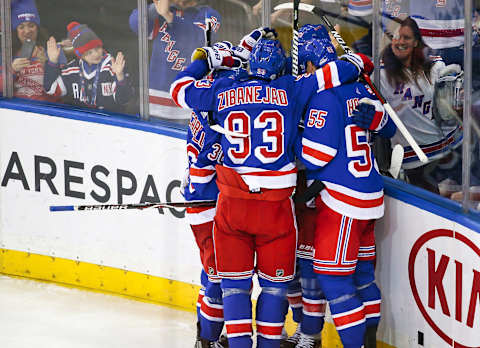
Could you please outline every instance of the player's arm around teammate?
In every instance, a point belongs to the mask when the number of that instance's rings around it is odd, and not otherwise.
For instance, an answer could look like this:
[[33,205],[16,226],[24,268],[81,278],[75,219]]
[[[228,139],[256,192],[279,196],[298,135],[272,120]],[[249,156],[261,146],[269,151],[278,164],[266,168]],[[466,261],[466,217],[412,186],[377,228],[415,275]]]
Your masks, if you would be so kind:
[[[367,131],[353,123],[354,110],[362,98],[374,98],[373,94],[363,83],[355,82],[317,94],[310,102],[305,117],[305,130],[302,137],[301,157],[307,168],[307,179],[320,181],[326,186],[315,199],[317,215],[315,223],[315,250],[313,269],[322,291],[328,300],[334,321],[345,348],[374,347],[376,327],[380,318],[380,292],[374,281],[373,262],[375,257],[374,222],[383,215],[383,184],[371,149],[368,142]],[[380,107],[373,123],[384,126],[389,123],[388,117]],[[306,64],[313,68],[319,63],[312,60]],[[311,45],[322,47],[327,43],[318,42]]]

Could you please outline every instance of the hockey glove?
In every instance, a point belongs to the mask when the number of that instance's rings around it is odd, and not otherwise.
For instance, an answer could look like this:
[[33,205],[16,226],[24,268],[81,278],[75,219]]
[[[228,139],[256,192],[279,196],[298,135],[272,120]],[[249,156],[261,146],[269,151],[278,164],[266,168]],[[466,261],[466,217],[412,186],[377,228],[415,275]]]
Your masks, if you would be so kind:
[[456,76],[462,72],[461,66],[457,64],[451,64],[446,66],[439,71],[439,78],[445,77],[448,76]]
[[340,57],[340,59],[345,60],[355,65],[359,71],[360,72],[364,72],[368,74],[369,75],[373,72],[374,68],[373,64],[369,57],[361,53],[352,53],[348,54],[345,54]]
[[228,69],[241,67],[242,65],[241,59],[232,56],[232,50],[231,52],[232,45],[229,41],[224,41],[217,43],[211,47],[207,47],[197,48],[193,53],[191,58],[192,62],[199,59],[206,60],[208,64],[210,70],[217,69]]
[[390,138],[395,134],[396,128],[394,123],[390,119],[388,115],[385,111],[380,101],[367,98],[362,98],[352,114],[353,120],[355,124],[362,128],[377,132],[382,136],[386,138]]
[[261,38],[274,39],[278,36],[275,30],[268,27],[261,27],[254,30],[250,33],[242,38],[240,42],[239,46],[244,48],[251,52],[254,46],[259,42]]
[[250,54],[251,52],[245,48],[240,46],[236,46],[232,47],[232,55],[235,57],[239,58],[242,62],[243,64],[247,64],[248,60],[249,60]]

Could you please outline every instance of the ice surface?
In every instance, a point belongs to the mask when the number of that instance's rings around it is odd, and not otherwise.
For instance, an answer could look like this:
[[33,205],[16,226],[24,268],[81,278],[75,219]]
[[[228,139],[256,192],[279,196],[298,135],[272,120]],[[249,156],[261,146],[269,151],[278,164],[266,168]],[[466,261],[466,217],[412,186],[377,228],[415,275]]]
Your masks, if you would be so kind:
[[26,279],[12,278],[0,275],[0,347],[5,348],[126,348],[192,348],[194,344],[196,318],[194,313],[174,309],[155,304],[145,303],[117,296],[64,287],[53,284]]

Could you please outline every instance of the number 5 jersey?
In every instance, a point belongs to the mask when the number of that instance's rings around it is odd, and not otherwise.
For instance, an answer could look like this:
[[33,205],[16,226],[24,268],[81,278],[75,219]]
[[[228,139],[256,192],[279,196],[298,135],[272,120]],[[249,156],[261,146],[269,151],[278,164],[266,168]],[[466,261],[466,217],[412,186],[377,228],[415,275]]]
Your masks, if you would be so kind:
[[351,116],[354,109],[363,97],[374,99],[373,94],[366,86],[356,82],[318,93],[311,101],[305,115],[305,128],[302,139],[301,158],[307,168],[307,180],[320,180],[327,186],[320,193],[323,202],[330,208],[338,213],[357,219],[363,220],[376,219],[382,217],[384,212],[384,203],[383,182],[380,174],[371,148],[369,144],[367,131],[354,124]]

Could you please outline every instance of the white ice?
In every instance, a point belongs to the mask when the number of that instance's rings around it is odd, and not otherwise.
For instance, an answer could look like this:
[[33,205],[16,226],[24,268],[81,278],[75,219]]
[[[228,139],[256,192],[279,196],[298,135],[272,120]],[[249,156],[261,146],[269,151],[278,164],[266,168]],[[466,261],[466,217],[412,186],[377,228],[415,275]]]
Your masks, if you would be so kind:
[[0,348],[127,348],[192,348],[194,344],[196,318],[194,313],[174,309],[155,304],[145,303],[117,296],[59,286],[54,284],[25,279],[15,278],[0,275]]

